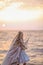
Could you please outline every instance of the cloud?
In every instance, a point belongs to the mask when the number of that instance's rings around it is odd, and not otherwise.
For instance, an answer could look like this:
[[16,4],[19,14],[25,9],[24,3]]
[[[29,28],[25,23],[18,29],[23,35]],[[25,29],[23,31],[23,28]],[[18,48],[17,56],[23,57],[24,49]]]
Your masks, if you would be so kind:
[[27,3],[29,5],[43,5],[43,0],[12,0],[15,2],[20,2]]
[[[6,28],[11,29],[11,28],[14,29],[15,28],[15,29],[43,29],[43,8],[39,9],[38,8],[37,9],[35,7],[40,7],[40,6],[43,6],[43,0],[20,0],[20,1],[19,0],[18,1],[16,0],[16,1],[15,0],[12,0],[14,2],[11,5],[5,8],[4,10],[0,11],[0,24],[4,24],[4,25],[2,25],[2,26],[4,26],[5,30]],[[10,24],[5,27],[5,24]],[[31,8],[32,7],[32,9],[29,9],[28,7],[30,7]],[[24,9],[24,8],[27,8],[27,9]],[[4,21],[2,22],[2,21]],[[13,25],[13,24],[15,24]],[[1,27],[1,25],[0,26]],[[34,9],[33,8],[34,8]],[[37,20],[38,19],[38,20]],[[11,24],[11,25],[10,25]],[[3,27],[2,28],[3,28]]]
[[1,5],[0,6],[0,10],[2,6],[2,8],[8,6],[12,3],[16,3],[17,2],[23,5],[20,6],[20,8],[24,8],[33,7],[38,7],[43,8],[43,0],[5,0],[4,2],[3,0],[2,4],[0,0]]
[[23,4],[18,8],[24,9],[35,8],[43,8],[43,0],[12,0],[12,2],[22,2]]

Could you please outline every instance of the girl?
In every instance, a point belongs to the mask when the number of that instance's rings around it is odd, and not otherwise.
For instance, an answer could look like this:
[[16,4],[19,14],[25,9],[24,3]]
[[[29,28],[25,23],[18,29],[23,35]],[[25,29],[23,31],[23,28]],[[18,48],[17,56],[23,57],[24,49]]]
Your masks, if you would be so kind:
[[[26,46],[24,45],[23,36],[23,32],[20,31],[16,37],[13,41],[11,47],[8,52],[5,59],[4,60],[2,64],[3,65],[18,65],[22,63],[24,65],[26,65],[26,62],[29,61],[29,58],[25,52]],[[27,43],[29,41],[27,40],[25,43]]]

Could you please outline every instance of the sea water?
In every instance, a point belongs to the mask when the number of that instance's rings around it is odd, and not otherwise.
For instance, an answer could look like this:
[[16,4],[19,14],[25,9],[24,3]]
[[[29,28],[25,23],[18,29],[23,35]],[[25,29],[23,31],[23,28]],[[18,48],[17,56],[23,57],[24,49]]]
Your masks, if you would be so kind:
[[[28,37],[29,39],[28,43],[26,43],[27,47],[26,51],[27,55],[31,58],[30,59],[28,63],[30,64],[39,65],[43,65],[43,31],[23,31],[24,37],[24,43],[27,39]],[[0,31],[0,65],[1,65],[8,51],[10,46],[12,43],[12,41],[15,37],[17,35],[18,31],[14,31],[13,29],[13,31],[11,30],[9,31]]]

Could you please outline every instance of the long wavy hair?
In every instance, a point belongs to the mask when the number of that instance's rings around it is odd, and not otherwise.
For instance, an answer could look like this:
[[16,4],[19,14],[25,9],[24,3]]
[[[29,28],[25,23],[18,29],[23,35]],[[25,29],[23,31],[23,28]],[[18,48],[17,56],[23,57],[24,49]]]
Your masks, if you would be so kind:
[[23,32],[19,31],[17,36],[17,40],[15,41],[23,41]]
[[12,42],[11,48],[16,45],[17,47],[18,45],[18,43],[21,47],[21,48],[25,50],[26,48],[24,44],[23,37],[23,32],[19,31],[16,37],[15,36],[15,40],[14,38]]

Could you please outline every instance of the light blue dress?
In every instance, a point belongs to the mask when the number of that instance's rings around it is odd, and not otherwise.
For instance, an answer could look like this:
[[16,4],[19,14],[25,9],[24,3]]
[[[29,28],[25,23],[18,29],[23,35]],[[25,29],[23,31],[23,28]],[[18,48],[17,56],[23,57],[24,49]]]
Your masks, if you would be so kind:
[[24,50],[21,50],[20,56],[19,57],[19,61],[18,59],[19,63],[27,63],[25,62],[29,61],[29,57]]
[[14,44],[16,45],[13,44],[10,49],[7,53],[7,54],[2,64],[3,65],[12,65],[14,63],[14,65],[15,65],[15,63],[20,63],[18,64],[23,63],[24,63],[30,60],[29,59],[29,58],[25,51],[25,50],[22,49],[20,45]]

